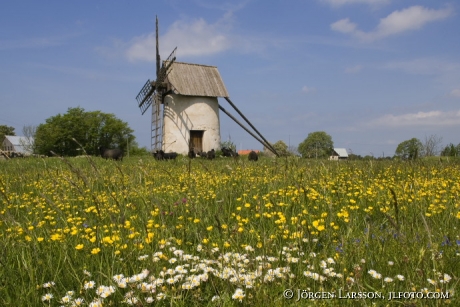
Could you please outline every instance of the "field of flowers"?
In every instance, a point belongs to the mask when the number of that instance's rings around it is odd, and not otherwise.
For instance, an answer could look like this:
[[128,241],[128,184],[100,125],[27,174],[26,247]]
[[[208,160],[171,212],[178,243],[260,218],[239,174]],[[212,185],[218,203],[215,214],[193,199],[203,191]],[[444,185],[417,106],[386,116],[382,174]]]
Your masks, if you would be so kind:
[[315,306],[460,306],[460,161],[421,161],[416,163],[388,161],[347,162],[264,158],[253,164],[243,157],[239,160],[221,158],[214,161],[180,158],[175,161],[157,161],[149,157],[125,159],[122,163],[94,158],[16,159],[0,163],[0,306],[287,306],[300,304]]

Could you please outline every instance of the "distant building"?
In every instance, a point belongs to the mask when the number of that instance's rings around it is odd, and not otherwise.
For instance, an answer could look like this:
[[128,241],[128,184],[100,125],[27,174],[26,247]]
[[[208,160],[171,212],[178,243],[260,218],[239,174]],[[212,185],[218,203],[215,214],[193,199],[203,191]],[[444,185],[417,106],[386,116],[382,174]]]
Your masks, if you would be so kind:
[[240,155],[249,155],[250,152],[253,151],[257,153],[258,155],[260,152],[260,150],[254,150],[250,149],[252,150],[239,150],[238,153]]
[[330,160],[343,160],[348,159],[348,154],[345,148],[334,148],[332,154],[329,159]]
[[2,150],[8,152],[13,152],[20,153],[23,155],[31,155],[33,152],[33,144],[34,140],[33,138],[29,138],[22,136],[10,136],[6,135],[4,140],[3,141],[2,146]]

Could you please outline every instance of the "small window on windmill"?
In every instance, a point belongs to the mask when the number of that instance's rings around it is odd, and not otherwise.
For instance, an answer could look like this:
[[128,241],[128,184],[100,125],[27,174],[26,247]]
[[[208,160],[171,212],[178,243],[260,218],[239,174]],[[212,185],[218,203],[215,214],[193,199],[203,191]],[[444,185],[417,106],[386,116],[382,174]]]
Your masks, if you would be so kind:
[[202,152],[203,150],[203,137],[204,131],[202,130],[190,130],[190,149],[193,149],[195,153]]

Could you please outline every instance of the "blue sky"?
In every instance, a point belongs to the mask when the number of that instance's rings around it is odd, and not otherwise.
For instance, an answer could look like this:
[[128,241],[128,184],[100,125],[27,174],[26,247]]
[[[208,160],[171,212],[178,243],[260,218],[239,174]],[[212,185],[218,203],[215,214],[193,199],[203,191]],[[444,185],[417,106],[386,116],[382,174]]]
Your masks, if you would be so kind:
[[[217,66],[232,100],[264,136],[271,142],[281,140],[296,147],[311,132],[324,131],[331,135],[335,146],[361,155],[392,156],[399,143],[414,137],[422,140],[434,135],[442,139],[442,145],[460,143],[460,3],[456,1],[368,0],[286,0],[274,1],[159,0],[155,1],[3,1],[0,6],[0,123],[15,127],[19,136],[24,125],[38,125],[50,117],[79,105],[88,111],[98,110],[115,115],[133,128],[139,145],[150,148],[150,118],[147,112],[143,117],[134,98],[147,79],[155,79],[154,45],[155,15],[160,19],[160,53],[164,60],[177,45],[177,61]],[[225,115],[221,114],[221,140],[231,139],[239,149],[262,149],[261,145]],[[224,99],[218,99],[225,109],[232,109]]]

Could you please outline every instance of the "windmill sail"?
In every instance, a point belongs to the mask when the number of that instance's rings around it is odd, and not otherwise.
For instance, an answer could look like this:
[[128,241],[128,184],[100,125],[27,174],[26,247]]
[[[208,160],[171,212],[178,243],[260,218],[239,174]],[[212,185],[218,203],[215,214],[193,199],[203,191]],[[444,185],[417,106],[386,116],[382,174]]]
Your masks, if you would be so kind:
[[154,88],[150,80],[147,80],[147,81],[141,90],[136,97],[137,102],[138,100],[138,105],[141,110],[141,112],[143,115],[152,103],[152,93],[154,92]]

